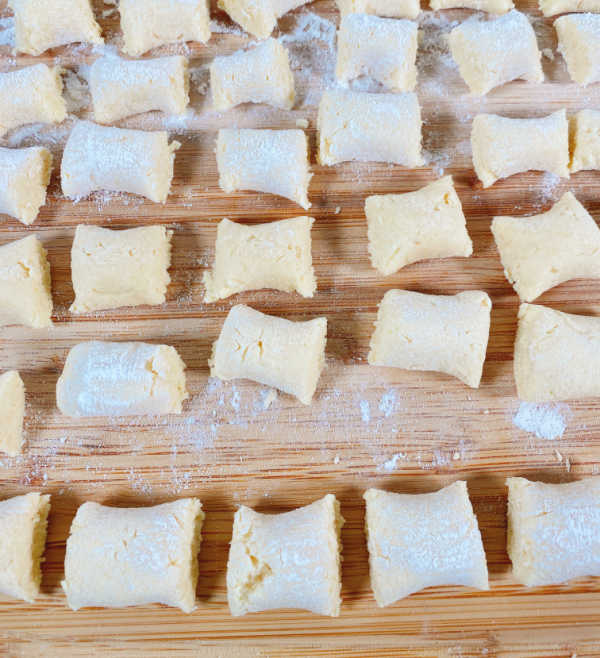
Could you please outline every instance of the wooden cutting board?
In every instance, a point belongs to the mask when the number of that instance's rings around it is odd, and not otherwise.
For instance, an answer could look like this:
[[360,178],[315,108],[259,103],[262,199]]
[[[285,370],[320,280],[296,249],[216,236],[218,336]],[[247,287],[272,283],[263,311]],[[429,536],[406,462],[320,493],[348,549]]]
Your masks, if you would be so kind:
[[[220,12],[213,8],[218,30],[208,45],[161,49],[160,53],[189,52],[193,69],[192,111],[182,120],[149,115],[124,121],[123,126],[151,129],[166,128],[182,143],[176,162],[172,194],[163,206],[125,195],[103,195],[75,204],[62,198],[56,166],[48,203],[31,229],[3,218],[0,234],[2,244],[36,231],[47,248],[52,269],[55,325],[49,331],[12,327],[0,330],[0,368],[19,368],[27,387],[26,450],[20,459],[0,459],[0,497],[41,490],[53,495],[41,598],[33,605],[3,599],[0,603],[0,656],[60,656],[102,653],[126,656],[497,656],[600,656],[600,580],[587,578],[567,585],[528,590],[514,583],[506,550],[505,476],[519,475],[556,482],[597,474],[600,461],[600,402],[588,399],[533,411],[534,422],[544,410],[555,425],[566,424],[563,435],[551,440],[517,428],[513,419],[519,408],[511,372],[518,300],[504,276],[489,226],[496,214],[528,215],[546,210],[569,188],[600,221],[600,172],[582,172],[561,183],[542,173],[519,174],[482,191],[471,168],[469,133],[473,115],[484,110],[515,117],[544,115],[559,108],[600,107],[600,84],[583,90],[569,81],[561,56],[544,57],[545,85],[513,82],[480,99],[470,97],[444,49],[442,32],[470,12],[447,12],[442,20],[426,17],[418,89],[425,122],[423,131],[429,166],[413,171],[394,166],[350,163],[333,168],[312,166],[313,254],[319,289],[313,300],[271,291],[250,292],[210,306],[203,304],[202,274],[212,262],[217,222],[223,217],[250,223],[298,216],[303,212],[289,201],[253,192],[224,195],[218,187],[214,148],[216,130],[223,126],[289,128],[307,118],[314,164],[316,106],[323,88],[332,83],[334,26],[339,20],[332,1],[317,1],[279,21],[296,70],[299,104],[292,113],[248,105],[222,115],[211,112],[205,65],[218,53],[229,53],[249,43]],[[207,513],[201,553],[197,611],[189,615],[157,605],[120,610],[68,611],[60,587],[68,528],[79,504],[89,499],[113,505],[148,505],[184,496],[199,496]],[[337,620],[287,610],[232,619],[226,605],[225,573],[233,513],[240,502],[270,513],[309,503],[331,491],[340,498],[344,518],[343,608]],[[457,587],[433,587],[380,611],[369,588],[362,493],[370,485],[403,492],[430,492],[458,478],[466,478],[483,537],[491,576],[491,591],[483,593]],[[481,388],[475,391],[444,375],[368,367],[366,357],[378,301],[390,287],[449,294],[466,289],[485,289],[493,299],[491,335]],[[54,391],[68,349],[81,340],[98,339],[161,341],[175,346],[186,363],[191,399],[180,417],[69,420],[56,412]],[[222,383],[209,379],[207,359],[229,307],[238,302],[293,319],[328,316],[327,364],[314,402],[309,408],[282,394],[265,410],[266,388],[248,382]],[[73,318],[67,310],[73,298],[69,252],[76,225],[83,222],[116,228],[162,223],[174,228],[172,282],[164,306],[129,308]],[[368,194],[412,191],[437,178],[442,170],[453,175],[474,244],[473,258],[421,262],[384,279],[369,265],[363,204]],[[548,292],[539,301],[562,311],[600,314],[600,281],[575,281]],[[71,124],[55,128],[17,130],[4,141],[8,145],[49,144],[58,159]],[[541,48],[557,50],[551,20],[543,20],[531,0],[517,6],[532,15]],[[66,47],[40,58],[73,67],[90,61],[96,54],[84,47]],[[78,97],[77,77],[67,83],[78,117],[90,116],[85,97]],[[1,48],[3,70],[36,58],[12,57],[9,45]],[[112,43],[119,33],[115,14],[100,19]],[[531,426],[548,437],[548,422]]]

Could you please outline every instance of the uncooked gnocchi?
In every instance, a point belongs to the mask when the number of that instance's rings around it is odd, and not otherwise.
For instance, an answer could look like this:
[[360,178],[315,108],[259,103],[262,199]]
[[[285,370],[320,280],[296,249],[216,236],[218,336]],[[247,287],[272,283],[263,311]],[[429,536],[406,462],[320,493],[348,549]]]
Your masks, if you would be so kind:
[[14,457],[22,452],[23,436],[23,424],[25,405],[25,390],[23,382],[18,372],[13,370],[3,373],[0,378],[0,451]]
[[585,14],[572,14],[560,17],[554,23],[558,38],[558,50],[564,57],[570,77],[579,84],[585,86],[600,81],[600,14],[583,13]]
[[464,8],[487,12],[495,14],[503,14],[514,8],[513,0],[430,0],[430,8],[435,11],[443,9],[460,8]]
[[420,0],[335,0],[342,19],[351,13],[370,14],[387,17],[414,19],[421,13]]
[[600,12],[600,0],[539,0],[539,7],[545,17],[564,13],[575,12]]
[[600,169],[600,110],[581,110],[573,116],[571,120],[572,142],[572,147],[570,167],[571,174],[581,170]]
[[239,24],[246,32],[259,39],[265,39],[270,36],[277,24],[277,20],[285,14],[305,4],[311,0],[218,0],[218,7],[226,12],[232,20]]

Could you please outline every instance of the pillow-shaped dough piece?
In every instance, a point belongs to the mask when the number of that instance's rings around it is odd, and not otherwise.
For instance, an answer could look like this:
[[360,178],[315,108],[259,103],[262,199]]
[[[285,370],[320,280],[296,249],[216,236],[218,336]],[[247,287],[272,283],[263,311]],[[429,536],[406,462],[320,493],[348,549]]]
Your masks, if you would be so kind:
[[275,514],[261,514],[243,505],[236,511],[227,569],[227,592],[230,611],[234,617],[249,613],[284,608],[300,609],[323,615],[338,616],[341,602],[341,549],[340,532],[344,522],[335,495],[329,494],[311,504],[285,513]]
[[229,193],[239,190],[250,190],[278,195],[290,199],[305,209],[309,209],[311,205],[308,199],[308,187],[312,175],[309,170],[308,151],[308,143],[305,133],[301,130],[237,129],[219,129],[217,141],[217,161],[219,176],[219,185],[224,192]]
[[62,95],[63,85],[59,67],[49,67],[45,64],[38,64],[28,67],[0,74],[0,137],[13,128],[32,123],[60,123],[67,117],[66,103]]
[[471,135],[474,169],[484,188],[488,187],[498,180],[515,174],[532,170],[548,171],[560,177],[569,178],[569,130],[566,111],[562,109],[547,116],[539,118],[519,119],[508,118],[491,114],[479,114],[474,118]]
[[224,111],[242,103],[264,103],[282,109],[291,110],[295,99],[294,77],[291,70],[288,51],[277,39],[270,38],[249,50],[240,50],[228,56],[215,57],[210,67],[210,84],[214,108],[219,111]]
[[201,530],[205,515],[197,498],[185,498],[172,502],[149,507],[129,508],[108,507],[94,502],[87,502],[80,506],[72,523],[66,547],[65,578],[61,583],[67,597],[67,603],[72,610],[93,606],[114,608],[158,603],[179,608],[188,614],[195,608],[196,586],[199,572],[197,558],[201,542]]
[[430,0],[430,6],[433,11],[456,8],[466,8],[496,14],[503,14],[515,8],[512,0]]
[[112,342],[90,341],[75,345],[69,352],[61,375],[57,383],[57,406],[63,414],[74,417],[154,415],[174,413],[181,413],[183,401],[189,397],[186,389],[185,366],[176,350],[171,346],[150,344],[139,342]]
[[211,37],[209,9],[207,0],[119,0],[120,23],[124,41],[123,52],[131,56],[138,57],[153,48],[171,43],[193,41],[206,43]]
[[50,266],[47,260],[47,253],[36,235],[30,235],[25,238],[0,246],[0,326],[19,324],[34,328],[45,328],[51,326],[52,303]]
[[16,456],[22,452],[23,438],[23,423],[25,407],[25,390],[23,382],[18,372],[13,370],[0,374],[0,420],[2,424],[0,428],[0,451],[12,456]]
[[544,77],[541,65],[541,57],[533,27],[525,15],[512,9],[509,13],[493,20],[483,21],[473,18],[466,21],[452,30],[449,36],[450,51],[459,68],[460,73],[473,95],[484,95],[494,88],[516,79],[523,79],[530,82],[543,82]]
[[91,5],[89,0],[9,0],[9,5],[14,12],[15,24],[15,48],[17,52],[26,53],[32,55],[39,55],[51,48],[76,42],[86,42],[96,44],[102,44],[101,30],[94,17]]
[[489,589],[487,565],[478,524],[469,499],[466,482],[458,481],[436,492],[424,494],[399,494],[376,489],[368,489],[363,496],[366,502],[365,531],[367,535],[371,584],[378,606],[385,607],[413,593],[428,587],[444,585],[460,585],[485,590]]
[[411,92],[399,94],[386,94],[359,92],[347,90],[329,90],[324,92],[319,107],[317,124],[319,135],[318,161],[322,165],[333,165],[346,161],[371,161],[395,163],[409,167],[417,167],[423,164],[421,149],[421,113],[417,95]]
[[518,327],[514,351],[514,373],[518,396],[521,400],[539,403],[600,396],[600,317],[581,316],[557,311],[543,306],[523,303],[520,307],[518,315]]
[[558,50],[564,57],[570,77],[579,84],[584,86],[600,81],[600,14],[583,13],[585,14],[573,14],[560,17],[554,23],[558,38]]
[[46,190],[50,181],[53,158],[51,152],[41,146],[20,149],[0,148],[0,212],[15,218],[26,225],[30,225],[37,217],[39,210],[46,202]]
[[81,121],[75,125],[66,143],[61,166],[61,181],[63,194],[72,199],[81,199],[98,190],[133,193],[144,196],[154,202],[165,202],[168,196],[173,176],[175,152],[180,146],[178,141],[168,142],[168,133],[164,131],[151,132],[102,126],[86,121]]
[[323,317],[303,322],[297,322],[264,314],[244,305],[236,305],[230,311],[224,323],[219,338],[215,341],[210,362],[210,375],[226,381],[239,378],[248,379],[278,389],[296,397],[304,404],[311,404],[325,360],[327,320]]
[[557,584],[586,576],[600,576],[600,478],[594,477],[579,481],[560,484],[550,484],[535,482],[519,477],[511,477],[506,480],[508,488],[508,523],[507,548],[513,567],[513,576],[518,582],[530,587]]
[[189,84],[188,61],[183,55],[142,60],[126,60],[112,56],[97,59],[90,67],[89,80],[89,87],[92,99],[95,122],[109,124],[131,115],[157,110],[169,114],[179,115],[185,112],[189,102]]
[[312,0],[218,0],[218,7],[226,12],[232,20],[239,24],[246,32],[259,39],[265,39],[270,36],[277,24],[278,18]]
[[414,192],[399,194],[376,195],[368,197],[365,202],[365,211],[368,228],[369,252],[372,264],[384,276],[392,274],[408,264],[429,258],[468,257],[473,253],[472,243],[466,228],[466,220],[451,176],[446,176]]
[[212,272],[205,272],[203,278],[206,289],[204,303],[213,302],[243,291],[271,288],[287,292],[297,292],[305,297],[312,297],[317,286],[312,265],[311,242],[310,232],[315,218],[307,217],[297,217],[290,219],[255,225],[242,225],[224,218],[219,224],[217,232],[215,263]]
[[46,542],[47,519],[50,508],[50,496],[38,493],[28,493],[28,494],[14,497],[0,502],[0,594],[24,600],[32,604],[39,594],[42,575],[41,564]]
[[173,232],[160,225],[142,227],[117,231],[95,226],[79,225],[76,230],[71,252],[71,268],[75,299],[69,310],[75,314],[98,310],[146,304],[162,304],[165,300],[167,287],[170,281],[168,270],[171,260],[171,238]]
[[600,110],[581,110],[571,118],[572,146],[570,169],[571,173],[583,170],[595,169],[600,171]]
[[490,326],[491,300],[484,291],[465,291],[452,296],[429,295],[403,290],[388,290],[379,306],[376,328],[371,339],[368,361],[370,365],[394,367],[412,370],[441,372],[456,377],[472,388],[479,388],[486,353]]
[[420,4],[420,0],[336,0],[337,7],[340,12],[341,19],[352,13],[371,14],[385,17],[415,19],[421,11]]
[[571,192],[567,192],[548,212],[533,217],[495,217],[491,227],[500,255],[505,274],[522,301],[532,301],[545,291],[566,281],[577,278],[600,278],[600,230],[594,220]]
[[545,17],[564,13],[577,12],[600,12],[600,0],[539,0],[539,7]]
[[415,88],[417,77],[416,59],[417,47],[417,22],[399,19],[383,18],[366,14],[350,14],[341,21],[338,33],[338,45],[336,71],[336,79],[346,86],[349,81],[363,75],[369,76],[393,91],[411,91]]

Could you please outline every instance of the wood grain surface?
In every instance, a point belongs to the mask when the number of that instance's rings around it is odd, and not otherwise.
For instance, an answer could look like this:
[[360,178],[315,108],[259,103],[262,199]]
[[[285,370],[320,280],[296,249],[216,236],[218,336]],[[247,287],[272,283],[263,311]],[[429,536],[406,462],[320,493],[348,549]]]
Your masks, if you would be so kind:
[[[600,656],[600,581],[593,579],[529,590],[514,583],[506,550],[506,475],[519,475],[556,482],[597,474],[600,461],[600,401],[583,399],[550,410],[566,419],[564,435],[551,441],[518,429],[512,420],[519,406],[511,373],[518,298],[504,277],[489,225],[494,215],[541,213],[569,188],[600,221],[600,172],[581,172],[559,183],[539,172],[516,175],[483,191],[474,178],[468,141],[472,117],[481,110],[513,116],[541,116],[559,108],[600,107],[600,84],[584,89],[571,83],[557,49],[551,20],[543,20],[532,0],[517,5],[532,16],[540,44],[554,59],[544,57],[545,85],[512,82],[481,99],[471,98],[444,48],[442,32],[471,12],[449,11],[440,20],[424,15],[425,40],[419,55],[419,94],[425,122],[423,130],[429,165],[416,171],[387,165],[348,163],[331,169],[315,165],[316,108],[322,89],[332,83],[331,37],[339,18],[332,1],[319,0],[284,17],[279,26],[292,53],[300,101],[292,112],[246,105],[224,114],[211,112],[205,65],[217,54],[232,52],[252,41],[239,33],[219,32],[205,45],[158,49],[157,53],[188,52],[194,72],[192,109],[183,120],[153,114],[127,119],[120,126],[167,129],[183,144],[177,155],[172,193],[164,206],[125,195],[98,195],[75,204],[60,195],[58,160],[74,116],[65,125],[41,130],[17,129],[3,141],[12,146],[47,143],[58,158],[46,205],[32,228],[3,217],[0,230],[2,244],[36,231],[48,250],[52,270],[55,325],[47,331],[13,327],[0,329],[0,368],[20,370],[27,389],[26,446],[22,457],[0,459],[0,498],[40,489],[53,495],[41,598],[33,605],[5,599],[0,600],[0,656],[84,656],[99,653],[121,656],[572,656]],[[202,273],[212,262],[217,222],[223,217],[250,223],[299,216],[303,211],[287,200],[251,192],[226,195],[219,190],[214,151],[216,130],[222,126],[288,128],[307,118],[314,174],[310,189],[314,261],[319,289],[313,300],[271,291],[248,292],[213,305],[203,305]],[[115,505],[148,505],[184,496],[199,496],[207,514],[201,551],[197,610],[189,615],[157,605],[119,610],[68,610],[60,587],[68,528],[78,506],[87,499]],[[337,620],[289,610],[230,618],[226,604],[225,573],[233,513],[240,502],[273,513],[306,504],[332,491],[340,498],[344,518],[343,611]],[[490,571],[491,591],[481,593],[458,587],[432,587],[385,609],[377,609],[369,587],[362,493],[370,485],[402,492],[430,492],[458,478],[466,479],[480,526]],[[475,391],[444,375],[368,367],[366,357],[377,305],[386,290],[397,287],[442,295],[473,288],[488,291],[493,301],[491,335],[481,388]],[[186,363],[190,398],[182,416],[127,419],[66,419],[55,407],[55,386],[68,349],[81,340],[97,339],[154,341],[174,345]],[[207,359],[229,307],[238,302],[293,319],[328,316],[327,364],[313,404],[307,408],[283,394],[264,410],[265,388],[247,381],[225,384],[209,379]],[[164,306],[131,308],[75,317],[66,310],[73,299],[69,253],[75,227],[82,222],[117,228],[159,223],[174,227],[172,280]],[[367,194],[412,191],[437,178],[442,170],[453,175],[474,244],[473,258],[421,262],[384,279],[369,265],[363,204]],[[538,302],[569,312],[600,315],[600,281],[575,281],[548,292]],[[41,59],[74,68],[98,56],[91,48],[74,46],[53,50]],[[0,48],[2,70],[34,61],[29,57],[14,58],[8,45]],[[115,14],[99,19],[113,44],[119,37]],[[320,28],[309,48],[297,39],[303,25]],[[220,29],[233,27],[225,15],[212,7]],[[84,99],[75,115],[90,116]],[[98,4],[97,15],[111,7]]]

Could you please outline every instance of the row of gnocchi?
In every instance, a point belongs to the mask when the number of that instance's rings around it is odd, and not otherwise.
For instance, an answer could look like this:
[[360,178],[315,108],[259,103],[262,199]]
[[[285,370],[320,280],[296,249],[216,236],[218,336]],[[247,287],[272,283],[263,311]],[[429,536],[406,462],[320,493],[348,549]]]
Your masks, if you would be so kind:
[[[187,498],[151,507],[115,508],[88,501],[78,508],[67,539],[62,586],[71,610],[89,607],[122,607],[157,603],[177,607],[189,614],[195,607],[202,525],[205,516],[198,498]],[[303,609],[321,615],[339,616],[341,604],[341,529],[344,523],[336,496],[329,494],[309,505],[281,514],[264,514],[242,505],[235,514],[226,575],[229,608],[232,616],[283,608]],[[371,584],[377,604],[384,607],[427,587],[453,585],[489,590],[488,570],[481,535],[464,480],[458,481],[436,492],[424,494],[400,494],[372,488],[363,493],[366,504],[365,531],[367,538]],[[600,576],[600,479],[594,478],[563,484],[547,484],[515,476],[508,479],[508,550],[515,580],[529,587],[556,584],[587,576]],[[32,602],[39,595],[50,495],[31,493],[0,501],[0,593]]]

